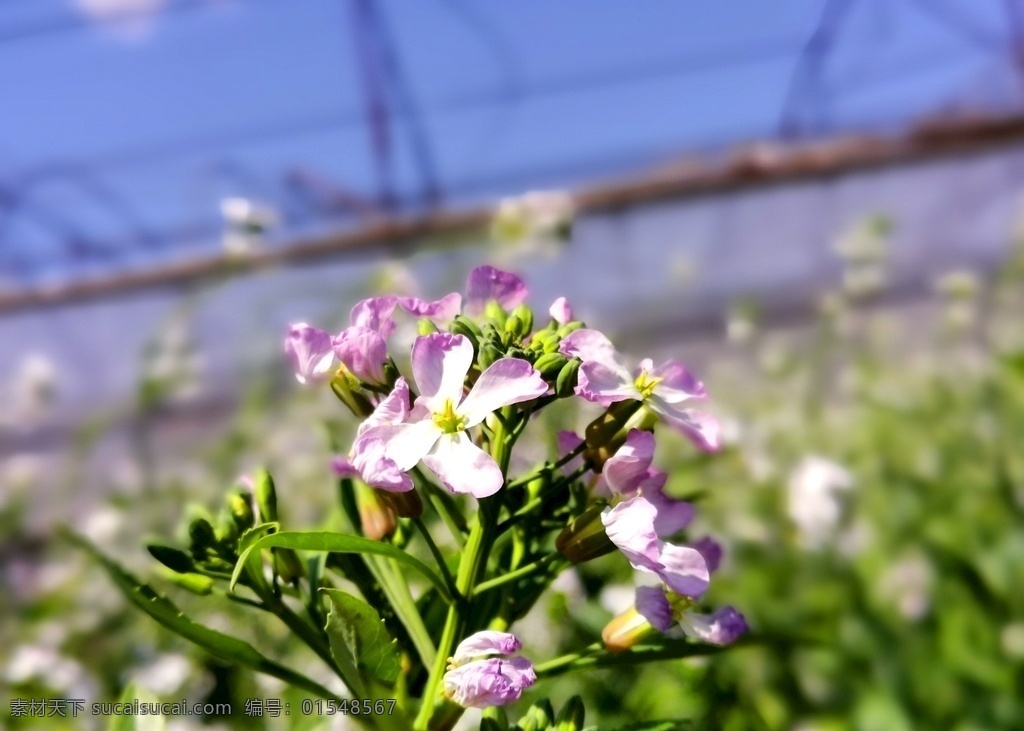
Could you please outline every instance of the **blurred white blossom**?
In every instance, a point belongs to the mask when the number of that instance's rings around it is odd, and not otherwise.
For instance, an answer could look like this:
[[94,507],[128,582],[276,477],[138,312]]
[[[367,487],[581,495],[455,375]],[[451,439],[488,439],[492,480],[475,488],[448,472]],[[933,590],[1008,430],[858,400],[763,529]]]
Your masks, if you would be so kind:
[[797,526],[802,544],[809,549],[822,548],[829,542],[839,524],[842,514],[842,508],[838,494],[852,488],[854,483],[853,476],[842,466],[821,457],[812,455],[804,458],[791,474],[788,485],[788,515]]
[[270,206],[240,197],[224,198],[219,205],[226,225],[222,240],[223,249],[229,256],[244,256],[255,250],[262,243],[262,235],[279,224],[280,218],[276,210]]

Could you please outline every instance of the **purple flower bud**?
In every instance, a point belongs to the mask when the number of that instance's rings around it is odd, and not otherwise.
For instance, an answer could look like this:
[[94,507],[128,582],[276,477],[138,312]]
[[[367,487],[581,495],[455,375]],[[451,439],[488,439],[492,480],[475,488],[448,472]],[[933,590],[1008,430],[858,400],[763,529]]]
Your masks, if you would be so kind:
[[334,358],[330,335],[324,331],[301,322],[290,325],[289,333],[284,346],[285,352],[292,366],[298,381],[302,384],[311,383],[322,380],[330,372]]
[[494,658],[472,662],[451,669],[444,675],[443,680],[446,696],[463,707],[485,708],[503,705],[518,700],[524,689],[535,683],[536,675],[531,662],[522,656],[505,659]]
[[514,634],[503,632],[486,630],[477,632],[464,640],[458,645],[452,658],[454,664],[459,665],[473,658],[486,655],[499,654],[504,655],[511,654],[521,649],[522,645],[519,639]]
[[365,327],[354,326],[348,328],[332,339],[333,350],[338,359],[352,375],[365,383],[384,384],[386,380],[383,370],[383,366],[387,358],[387,347],[383,338],[375,331]]
[[573,320],[573,314],[572,309],[567,302],[566,297],[559,297],[554,302],[549,309],[549,313],[552,318],[562,326]]

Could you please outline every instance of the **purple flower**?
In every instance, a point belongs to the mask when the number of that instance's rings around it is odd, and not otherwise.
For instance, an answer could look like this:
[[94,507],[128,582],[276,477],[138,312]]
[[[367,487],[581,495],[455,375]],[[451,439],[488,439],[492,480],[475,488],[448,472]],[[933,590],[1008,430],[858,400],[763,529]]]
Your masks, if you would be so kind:
[[416,339],[412,352],[412,369],[420,394],[407,420],[403,423],[376,428],[366,433],[383,439],[387,456],[404,472],[422,461],[453,493],[469,493],[479,498],[491,495],[502,486],[504,479],[496,461],[470,440],[466,430],[481,423],[490,413],[506,406],[530,400],[544,394],[548,387],[540,373],[524,360],[504,358],[495,362],[481,374],[470,392],[464,396],[464,382],[473,360],[473,346],[464,336],[445,333],[436,333]]
[[710,577],[704,557],[696,549],[667,543],[660,539],[655,525],[658,513],[657,508],[643,496],[638,496],[604,511],[601,517],[609,540],[620,549],[635,569],[657,575],[670,589],[682,595],[697,598],[707,589]]
[[290,324],[289,333],[284,346],[285,352],[293,368],[297,380],[302,384],[312,383],[322,380],[331,370],[334,358],[330,335],[324,331],[302,322]]
[[410,392],[405,379],[400,377],[391,393],[379,403],[372,414],[359,426],[353,447],[348,457],[335,457],[332,461],[332,469],[340,477],[357,476],[370,486],[394,492],[406,492],[413,489],[414,485],[410,477],[387,455],[384,441],[373,434],[374,430],[400,424],[408,417]]
[[522,280],[516,275],[502,271],[490,266],[482,266],[470,271],[467,282],[467,296],[465,306],[466,314],[472,317],[480,317],[489,301],[494,300],[505,310],[512,310],[524,301],[528,292]]
[[353,376],[366,383],[383,384],[387,381],[383,371],[383,366],[387,359],[387,346],[383,337],[376,331],[366,327],[354,326],[348,328],[332,339],[333,350],[338,359]]
[[637,612],[644,616],[651,625],[663,632],[669,630],[676,616],[685,634],[708,643],[723,645],[730,644],[747,631],[748,626],[743,615],[731,606],[723,607],[710,614],[703,614],[689,610],[675,611],[663,587],[639,587],[636,591],[635,605]]
[[[556,436],[557,451],[560,459],[578,448],[584,443],[584,439],[574,432],[567,430],[560,430]],[[570,474],[574,472],[583,465],[583,455],[580,454],[570,460],[562,466],[563,473]]]
[[583,362],[580,368],[576,393],[586,399],[606,407],[615,402],[631,399],[640,401],[671,426],[687,436],[702,449],[716,450],[719,444],[718,423],[709,415],[683,406],[684,402],[706,398],[704,385],[678,362],[670,360],[655,368],[651,359],[644,359],[632,373],[621,364],[619,355],[610,341],[602,334],[594,330],[582,329],[569,334],[561,343],[560,352],[568,357],[579,357]]
[[699,551],[703,555],[708,566],[709,572],[713,573],[719,568],[723,553],[723,549],[720,543],[709,536],[703,536],[692,544],[692,547]]
[[362,300],[353,307],[350,313],[350,325],[356,327],[363,327],[373,330],[385,339],[394,331],[396,326],[392,316],[395,308],[398,304],[398,298],[394,296],[380,296]]
[[398,305],[406,311],[415,316],[428,318],[436,325],[440,327],[449,324],[459,312],[462,304],[462,297],[457,293],[452,293],[436,301],[430,302],[414,297],[404,297],[398,298]]
[[535,682],[536,674],[530,661],[522,657],[474,659],[493,654],[508,655],[521,649],[521,642],[512,634],[495,631],[480,631],[464,640],[456,649],[454,656],[449,659],[449,669],[443,677],[445,695],[463,707],[485,708],[505,704],[519,699],[523,690]]
[[507,655],[517,652],[522,646],[520,641],[514,634],[497,631],[486,630],[477,632],[464,640],[456,647],[452,660],[455,665],[460,665],[469,660],[483,656],[496,654]]
[[524,690],[535,682],[536,674],[530,661],[522,657],[514,657],[506,659],[493,658],[472,662],[452,669],[445,673],[443,680],[446,696],[462,707],[484,708],[503,705],[518,700]]
[[573,314],[572,309],[567,302],[566,297],[559,297],[554,302],[549,309],[550,316],[560,325],[564,325],[573,320]]
[[708,615],[687,611],[683,612],[680,624],[687,635],[713,644],[722,645],[731,644],[749,629],[745,617],[731,606],[725,606]]
[[630,495],[638,493],[654,506],[657,512],[654,525],[658,536],[664,538],[679,532],[691,522],[695,511],[690,503],[672,498],[664,494],[664,487],[668,477],[665,473],[651,467],[655,448],[654,436],[649,432],[634,429],[630,431],[624,444],[605,463],[602,473],[602,479],[609,489],[619,494]]

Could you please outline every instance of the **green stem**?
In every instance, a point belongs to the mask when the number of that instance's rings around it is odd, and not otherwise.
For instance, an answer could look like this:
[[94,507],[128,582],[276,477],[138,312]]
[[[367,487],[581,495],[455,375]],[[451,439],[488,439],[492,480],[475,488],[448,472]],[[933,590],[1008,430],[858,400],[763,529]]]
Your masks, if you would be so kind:
[[573,672],[626,665],[627,666],[664,660],[716,654],[727,648],[723,646],[703,644],[680,640],[656,647],[639,647],[627,652],[613,654],[609,653],[595,654],[602,649],[600,644],[592,645],[581,652],[566,655],[535,667],[538,678],[550,678]]
[[[509,483],[506,489],[513,489],[524,486],[536,479],[546,472],[552,472],[560,468],[585,451],[586,447],[585,441],[552,464],[546,463],[538,469]],[[577,470],[581,475],[587,469]]]
[[363,557],[367,567],[387,598],[399,620],[406,629],[413,644],[425,668],[430,667],[435,661],[435,650],[428,631],[399,570],[393,570],[389,560],[383,557],[366,555]]
[[414,468],[410,473],[417,487],[426,494],[428,499],[436,511],[445,523],[460,548],[464,546],[466,539],[466,535],[469,531],[466,519],[450,494],[443,491],[426,478],[418,468]]
[[439,568],[441,574],[453,598],[458,597],[458,593],[452,576],[445,560],[423,521],[422,518],[416,518],[412,521],[422,535]]
[[502,534],[526,515],[541,507],[556,494],[565,487],[583,475],[589,468],[584,465],[566,477],[554,481],[535,497],[528,501],[507,519],[498,525],[498,535]]
[[483,582],[477,585],[474,590],[474,595],[478,595],[522,578],[539,572],[546,569],[550,564],[555,563],[562,558],[560,554],[556,553],[552,553],[528,565],[506,574]]
[[448,658],[452,655],[456,643],[468,617],[475,584],[486,563],[492,538],[494,524],[499,507],[493,498],[480,499],[477,521],[471,530],[463,551],[456,579],[457,600],[449,608],[434,664],[427,681],[422,698],[422,705],[413,726],[418,731],[426,731],[429,724],[447,667]]

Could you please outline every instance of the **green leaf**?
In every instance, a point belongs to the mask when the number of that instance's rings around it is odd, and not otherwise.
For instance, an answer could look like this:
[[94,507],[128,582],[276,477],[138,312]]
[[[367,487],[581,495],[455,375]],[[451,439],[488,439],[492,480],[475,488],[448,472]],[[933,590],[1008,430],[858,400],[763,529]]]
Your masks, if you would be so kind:
[[[331,606],[327,620],[326,628],[333,656],[346,676],[353,675],[361,687],[364,680],[374,679],[389,686],[393,685],[399,675],[400,663],[395,641],[389,635],[379,614],[368,604],[342,591],[334,589],[320,589],[330,600]],[[353,689],[359,695],[365,695],[365,688]]]
[[100,563],[127,598],[140,609],[163,626],[197,645],[215,657],[271,675],[320,697],[332,699],[337,696],[314,681],[267,658],[246,642],[201,625],[188,618],[169,600],[156,592],[148,585],[140,583],[137,579],[103,554],[84,538],[73,534],[66,534],[71,541],[87,551]]
[[442,579],[423,562],[390,544],[361,537],[331,532],[281,532],[264,536],[245,548],[242,552],[231,579],[231,588],[236,584],[252,552],[274,547],[287,548],[295,550],[320,551],[335,553],[351,553],[383,555],[418,571],[434,585],[444,599],[450,603],[451,597]]

